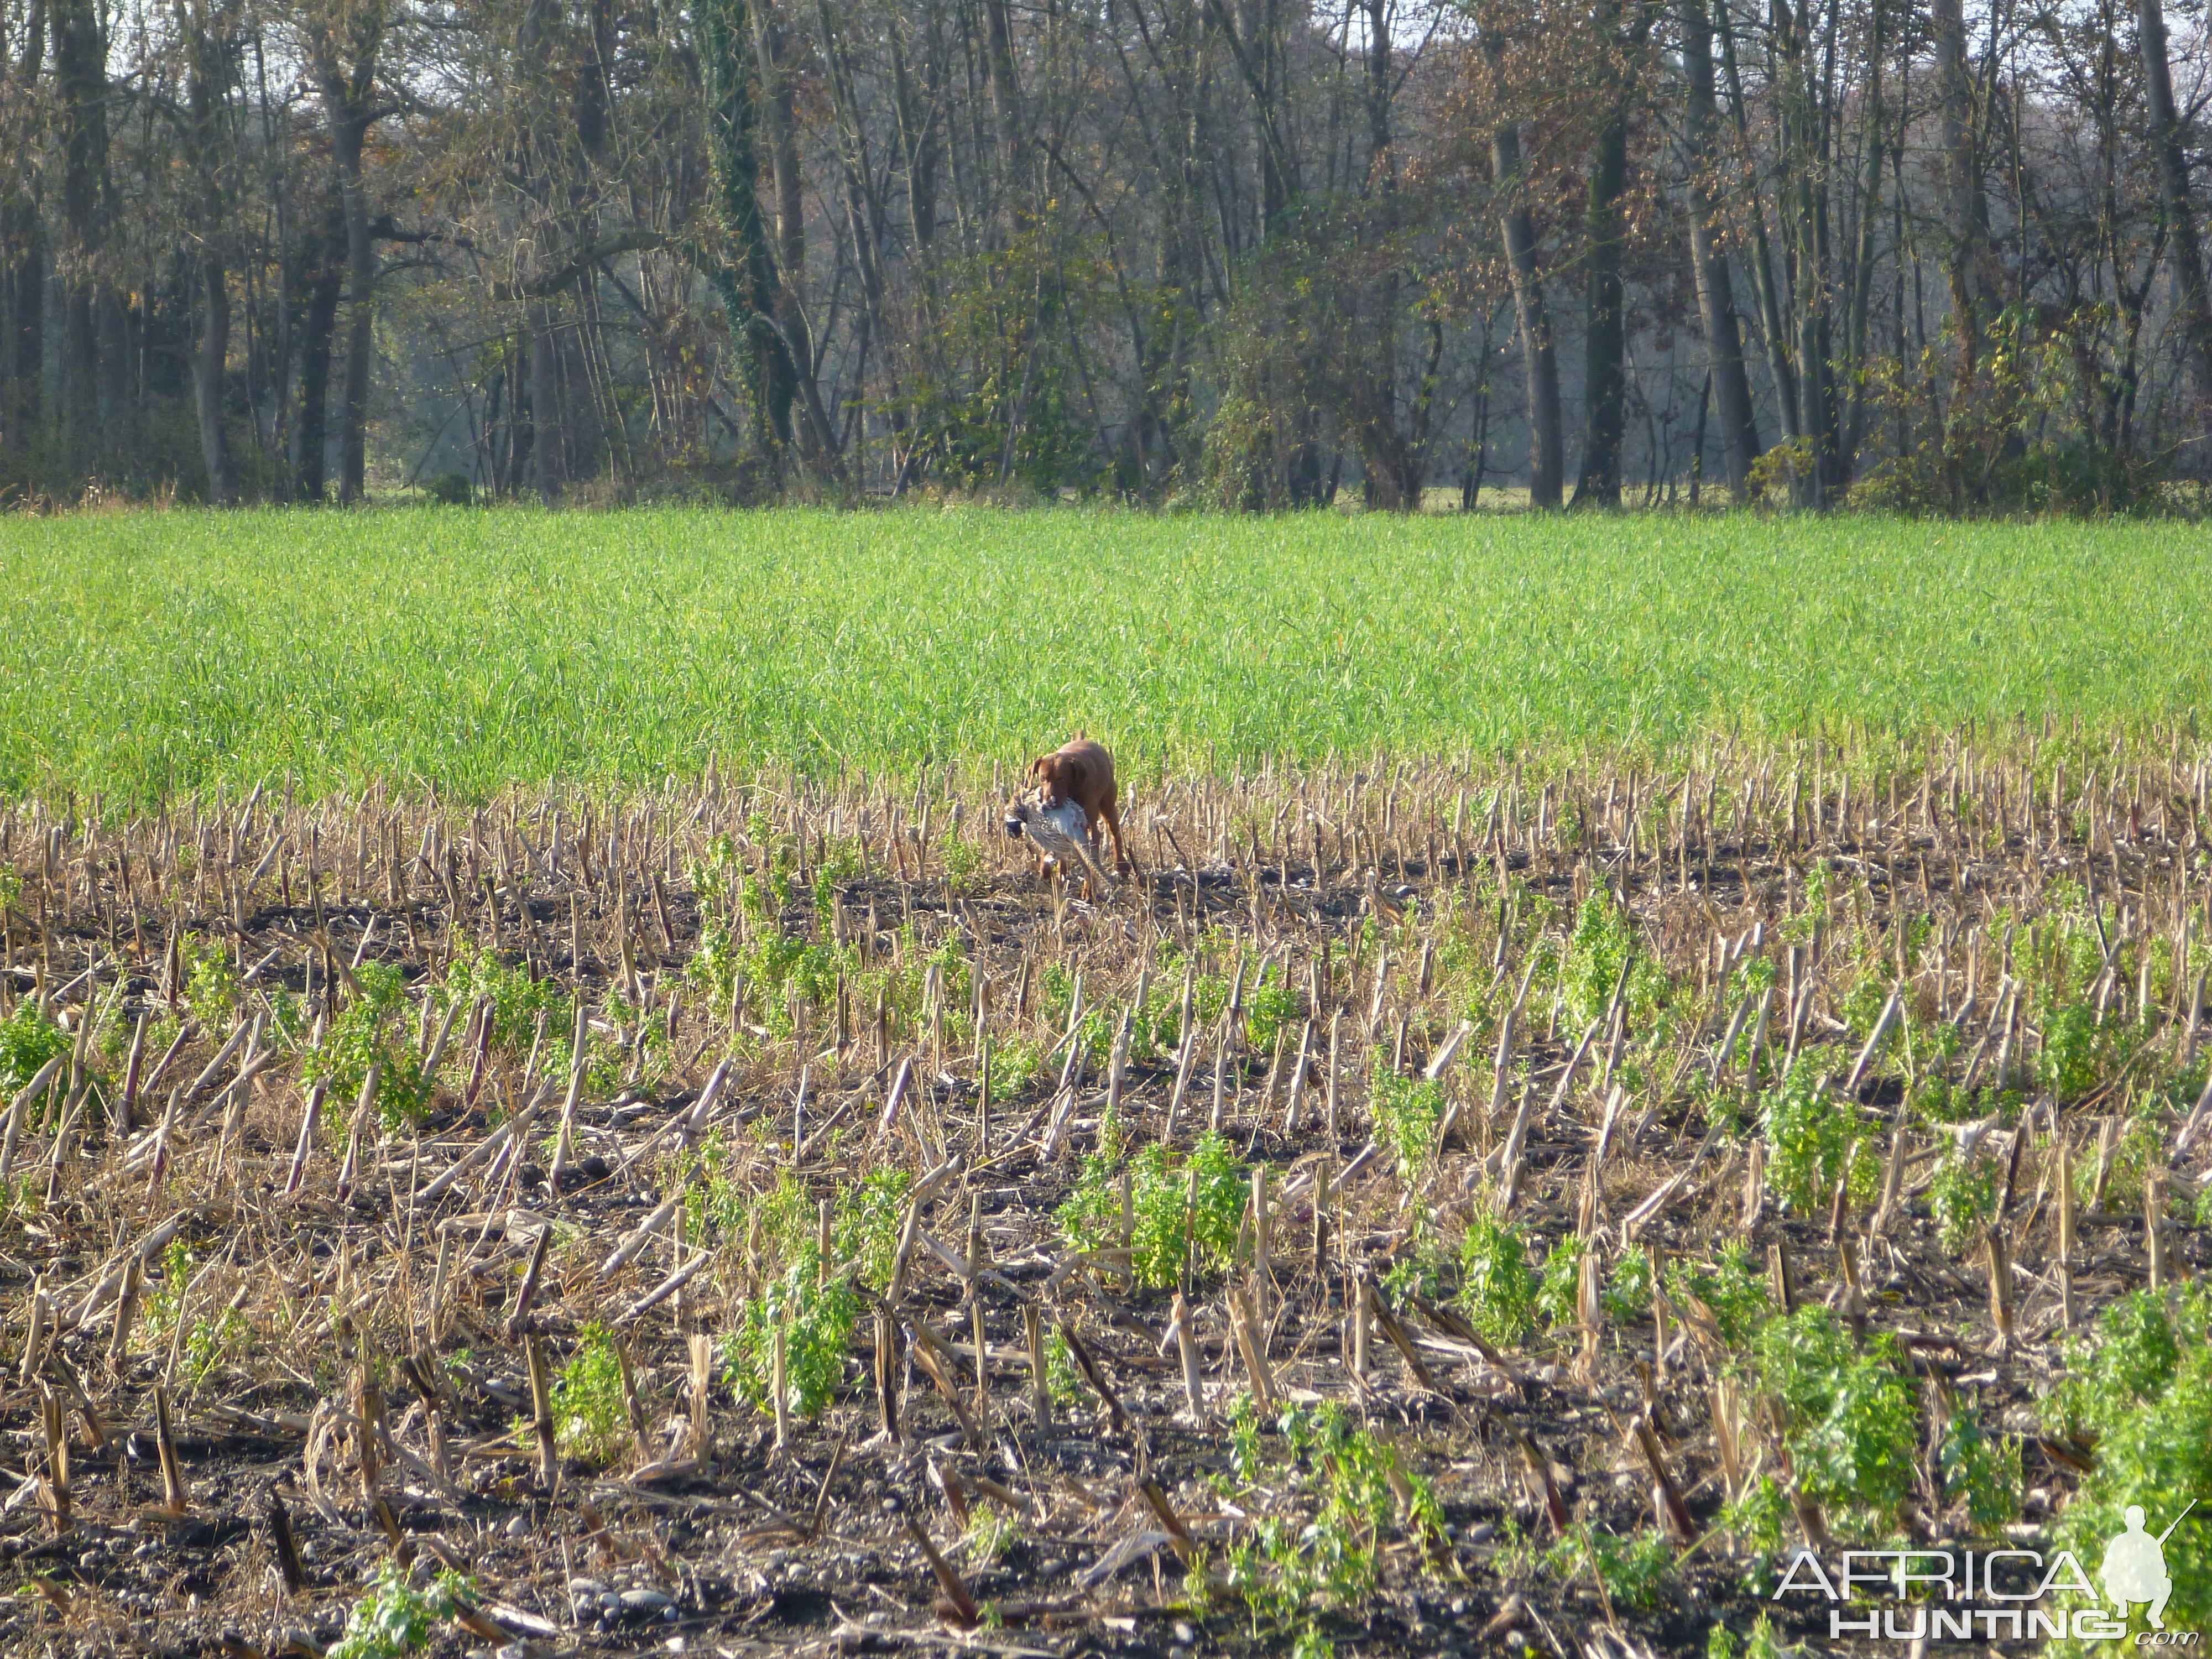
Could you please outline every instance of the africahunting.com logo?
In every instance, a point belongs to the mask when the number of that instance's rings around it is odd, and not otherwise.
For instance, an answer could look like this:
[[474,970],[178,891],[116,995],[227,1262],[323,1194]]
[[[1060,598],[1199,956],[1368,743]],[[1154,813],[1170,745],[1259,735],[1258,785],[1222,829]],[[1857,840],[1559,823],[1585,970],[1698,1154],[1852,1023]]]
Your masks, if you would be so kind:
[[1794,1556],[1772,1595],[1817,1595],[1830,1601],[1829,1635],[1900,1642],[2070,1639],[2084,1642],[2129,1642],[2131,1612],[2141,1609],[2147,1626],[2130,1638],[2136,1646],[2201,1646],[2202,1632],[2166,1630],[2163,1616],[2174,1587],[2165,1560],[2165,1544],[2196,1504],[2192,1498],[2160,1533],[2152,1535],[2142,1505],[2125,1510],[2125,1529],[2107,1541],[2094,1583],[2072,1550],[2051,1554],[2020,1548],[1974,1551],[1893,1549],[1844,1551],[1834,1572],[1808,1549]]

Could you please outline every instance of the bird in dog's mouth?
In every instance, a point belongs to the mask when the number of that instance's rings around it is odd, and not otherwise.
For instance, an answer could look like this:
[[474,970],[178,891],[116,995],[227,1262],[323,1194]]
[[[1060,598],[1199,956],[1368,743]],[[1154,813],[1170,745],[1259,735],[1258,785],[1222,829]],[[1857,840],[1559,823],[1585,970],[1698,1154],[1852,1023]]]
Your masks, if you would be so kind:
[[1098,870],[1088,847],[1089,820],[1082,806],[1071,799],[1048,807],[1033,797],[1016,802],[1006,812],[1002,824],[1008,836],[1028,839],[1039,854],[1065,868]]

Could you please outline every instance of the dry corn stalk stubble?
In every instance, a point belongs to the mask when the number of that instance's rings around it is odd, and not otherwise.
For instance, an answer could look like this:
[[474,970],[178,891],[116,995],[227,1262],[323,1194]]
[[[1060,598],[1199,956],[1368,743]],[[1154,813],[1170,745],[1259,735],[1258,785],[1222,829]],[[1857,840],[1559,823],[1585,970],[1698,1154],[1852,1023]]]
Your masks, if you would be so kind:
[[[57,1020],[70,1049],[8,1100],[9,1389],[0,1414],[40,1486],[2,1521],[8,1578],[68,1575],[112,1628],[277,1649],[290,1631],[327,1641],[396,1527],[476,1581],[474,1620],[618,1650],[665,1605],[731,1640],[826,1646],[847,1617],[887,1634],[994,1612],[1046,1651],[1095,1620],[1168,1644],[1188,1550],[1219,1565],[1247,1526],[1205,1483],[1224,1472],[1217,1421],[1238,1392],[1342,1403],[1432,1484],[1451,1533],[1383,1552],[1370,1648],[1422,1651],[1439,1616],[1488,1617],[1513,1592],[1560,1644],[1601,1618],[1584,1574],[1522,1582],[1496,1546],[1503,1521],[1547,1538],[1555,1513],[1683,1540],[1768,1446],[1763,1408],[1714,1425],[1711,1315],[1692,1305],[1627,1319],[1581,1295],[1558,1331],[1489,1336],[1428,1294],[1382,1295],[1427,1230],[1449,1247],[1479,1205],[1619,1262],[1626,1230],[1674,1261],[1774,1245],[1800,1303],[1827,1297],[1975,1388],[1991,1421],[2045,1386],[2038,1334],[2201,1254],[2184,1212],[2201,1146],[2129,1214],[2034,1184],[2197,1048],[2202,977],[2148,969],[2161,940],[2182,964],[2204,929],[2205,757],[2196,750],[2085,762],[2021,738],[1884,775],[1830,756],[1717,755],[1686,772],[1401,764],[1175,782],[1129,814],[1139,873],[1091,902],[1039,884],[981,779],[704,780],[631,800],[511,796],[471,809],[383,793],[308,804],[265,792],[114,824],[32,802],[0,815],[0,863],[13,869],[0,999]],[[740,1404],[718,1358],[769,1269],[746,1212],[793,1171],[831,1254],[832,1200],[890,1169],[912,1178],[879,1320],[862,1316],[820,1416]],[[1054,1224],[1111,1099],[1125,1144],[1204,1133],[1212,1088],[1230,1149],[1269,1172],[1229,1267],[1138,1287],[1127,1225],[1078,1252]],[[1711,1132],[1796,1056],[1838,1095],[1856,1071],[1880,1192],[1787,1212],[1759,1194],[1765,1142]],[[2088,908],[2105,957],[2095,1006],[2136,1052],[2089,1097],[2038,1091],[2042,1044],[2019,999],[2024,930],[2059,901]],[[1899,1072],[2025,1092],[2002,1210],[1953,1254],[1926,1220],[1929,1165],[1957,1134],[1901,1109]],[[389,963],[406,988],[376,1037],[388,1057],[439,1055],[420,1126],[382,1121],[373,1080],[324,1094],[306,1062]],[[478,949],[578,1000],[593,1066],[553,1064],[561,1030],[494,1033],[489,1005],[435,1006],[428,993]],[[1670,987],[1662,1025],[1623,962],[1588,1009],[1539,980],[1594,892],[1625,903],[1636,955]],[[738,980],[726,1005],[688,974],[706,924],[727,917],[738,952],[769,937],[821,944],[838,975],[811,994]],[[532,1443],[593,1325],[619,1331],[618,1436],[598,1452]],[[1404,1168],[1368,1108],[1376,1065],[1415,1080],[1439,1060],[1451,1143]],[[690,878],[721,836],[756,884],[783,872],[781,913],[715,907]],[[1158,1516],[1175,1515],[1170,1572],[1081,1573]],[[0,1638],[19,1649],[87,1620],[52,1598],[6,1602]],[[1877,979],[1881,1026],[1959,1036],[1940,1057],[1905,1056],[1850,1023]],[[1683,1565],[1711,1606],[1753,1610],[1725,1546]],[[1660,1651],[1704,1643],[1663,1613],[1618,1609]],[[1079,1396],[1050,1401],[1047,1334],[1064,1331]],[[708,1183],[743,1201],[702,1231],[684,1199]],[[1010,1520],[1011,1544],[976,1545],[978,1504]],[[1250,1622],[1217,1598],[1211,1638],[1234,1645]],[[302,1587],[271,1603],[271,1562]]]

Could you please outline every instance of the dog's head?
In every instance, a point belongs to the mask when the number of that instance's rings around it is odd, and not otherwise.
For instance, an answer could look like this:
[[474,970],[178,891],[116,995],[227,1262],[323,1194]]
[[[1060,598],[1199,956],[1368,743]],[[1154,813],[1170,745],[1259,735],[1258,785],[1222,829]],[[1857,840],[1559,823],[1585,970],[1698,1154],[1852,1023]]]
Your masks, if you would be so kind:
[[1070,775],[1073,765],[1072,757],[1058,752],[1039,756],[1030,765],[1028,774],[1036,782],[1041,805],[1048,808],[1056,807],[1069,798],[1069,786],[1074,781]]

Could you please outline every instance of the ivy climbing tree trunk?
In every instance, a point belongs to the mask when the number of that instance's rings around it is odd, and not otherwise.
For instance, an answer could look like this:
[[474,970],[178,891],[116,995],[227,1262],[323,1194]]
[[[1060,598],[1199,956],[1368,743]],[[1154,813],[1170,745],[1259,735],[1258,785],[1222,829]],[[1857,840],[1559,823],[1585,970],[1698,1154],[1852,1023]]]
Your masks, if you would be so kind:
[[380,7],[353,0],[333,15],[319,18],[309,33],[309,50],[329,128],[345,236],[347,323],[340,408],[338,494],[341,503],[358,503],[365,495],[367,422],[374,362],[374,300],[379,270],[364,172],[364,154],[368,131],[386,112],[374,101],[386,20]]
[[800,379],[790,343],[775,316],[781,293],[776,258],[759,198],[760,160],[757,139],[760,112],[757,45],[747,0],[702,0],[697,13],[702,74],[708,104],[708,138],[715,206],[724,235],[734,245],[734,256],[714,260],[711,276],[735,338],[742,337],[752,359],[757,435],[764,450],[779,459],[794,445],[794,404],[814,428],[810,442],[826,453],[831,439],[815,399],[801,398]]

